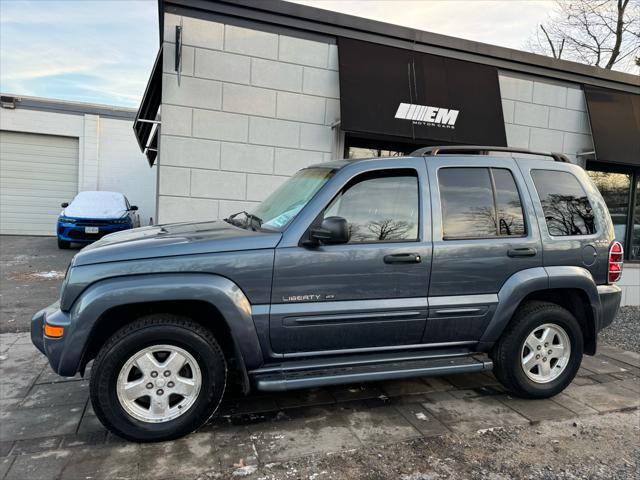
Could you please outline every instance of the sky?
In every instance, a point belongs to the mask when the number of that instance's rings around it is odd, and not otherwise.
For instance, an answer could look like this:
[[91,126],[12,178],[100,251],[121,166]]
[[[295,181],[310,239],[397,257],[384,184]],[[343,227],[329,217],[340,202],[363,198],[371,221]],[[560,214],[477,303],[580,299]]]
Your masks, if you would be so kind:
[[[144,91],[158,48],[157,0],[0,0],[0,92],[7,93],[124,106],[137,107]],[[298,3],[487,43],[523,50],[528,37],[553,10],[553,2],[545,0],[293,0]]]
[[0,0],[0,90],[5,93],[124,106],[137,107],[142,96],[158,49],[157,2],[153,0],[28,0]]

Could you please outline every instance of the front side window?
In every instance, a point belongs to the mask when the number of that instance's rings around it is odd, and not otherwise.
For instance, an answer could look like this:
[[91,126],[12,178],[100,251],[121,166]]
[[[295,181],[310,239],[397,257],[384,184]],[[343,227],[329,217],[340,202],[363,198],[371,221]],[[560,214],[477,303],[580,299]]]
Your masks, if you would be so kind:
[[251,212],[251,215],[260,219],[261,226],[269,227],[273,229],[280,230],[286,226],[302,209],[313,197],[318,191],[333,175],[334,171],[328,168],[308,168],[298,172],[279,187]]
[[589,235],[596,232],[593,209],[583,188],[579,183],[575,176],[567,172],[544,170],[532,170],[531,174],[540,199],[549,233],[553,236],[572,236]]
[[369,175],[362,176],[349,184],[331,203],[325,211],[324,217],[337,216],[345,218],[349,224],[351,235],[349,243],[360,243],[414,241],[418,240],[419,205],[418,182],[415,172],[402,171],[386,172],[382,175],[373,176]]
[[524,236],[526,233],[521,200],[513,175],[509,170],[497,168],[451,167],[438,170],[438,178],[442,208],[443,240],[503,237],[503,236]]

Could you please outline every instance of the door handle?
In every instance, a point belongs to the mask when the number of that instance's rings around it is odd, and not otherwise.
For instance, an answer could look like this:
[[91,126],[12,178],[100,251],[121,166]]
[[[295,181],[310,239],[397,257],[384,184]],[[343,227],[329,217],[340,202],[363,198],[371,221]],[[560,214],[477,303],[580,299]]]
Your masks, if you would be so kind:
[[384,256],[384,262],[388,264],[405,263],[421,263],[421,256],[417,254],[413,253],[402,253],[400,254],[392,254]]
[[507,253],[508,257],[526,257],[535,256],[537,253],[536,249],[532,248],[524,247],[526,248],[521,248],[509,249]]

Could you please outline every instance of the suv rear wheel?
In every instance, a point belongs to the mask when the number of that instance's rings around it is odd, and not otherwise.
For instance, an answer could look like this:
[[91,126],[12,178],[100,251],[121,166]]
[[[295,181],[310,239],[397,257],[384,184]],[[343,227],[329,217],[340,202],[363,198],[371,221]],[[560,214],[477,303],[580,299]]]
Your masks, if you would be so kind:
[[163,441],[180,437],[198,428],[215,412],[223,396],[226,380],[226,361],[221,349],[211,332],[187,318],[165,314],[157,314],[141,318],[118,331],[105,343],[94,362],[91,373],[90,392],[92,404],[97,416],[108,429],[117,435],[130,440],[142,442]]
[[555,304],[547,302],[535,301],[526,304],[518,310],[491,354],[494,361],[494,373],[498,379],[509,391],[518,396],[528,398],[544,398],[553,396],[559,393],[571,383],[580,366],[583,353],[583,337],[581,328],[574,316],[567,310]]

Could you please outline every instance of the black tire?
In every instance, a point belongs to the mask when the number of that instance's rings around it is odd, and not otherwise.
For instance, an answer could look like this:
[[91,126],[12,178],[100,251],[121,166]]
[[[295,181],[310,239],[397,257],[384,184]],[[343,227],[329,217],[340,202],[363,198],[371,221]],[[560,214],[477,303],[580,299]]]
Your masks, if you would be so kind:
[[57,242],[59,250],[60,249],[69,249],[70,247],[71,242],[63,240],[58,239]]
[[[187,318],[168,314],[154,314],[141,318],[119,330],[109,338],[99,352],[91,369],[90,396],[95,413],[102,423],[113,433],[128,440],[139,442],[154,442],[171,440],[185,435],[197,429],[215,413],[222,399],[226,385],[227,367],[224,355],[219,345],[211,332]],[[118,398],[116,385],[119,373],[128,359],[145,348],[163,344],[176,346],[187,351],[197,361],[202,377],[202,385],[194,403],[182,414],[176,418],[160,423],[149,423],[135,418],[125,411]]]
[[[562,391],[572,382],[581,364],[584,346],[582,330],[577,320],[570,312],[554,303],[539,301],[532,301],[519,308],[491,353],[494,364],[493,371],[496,377],[508,391],[519,397],[528,398],[547,398],[556,395]],[[535,328],[545,324],[554,324],[563,328],[569,338],[571,349],[570,356],[566,366],[560,375],[547,383],[537,383],[528,377],[521,362],[524,342],[527,337]]]

